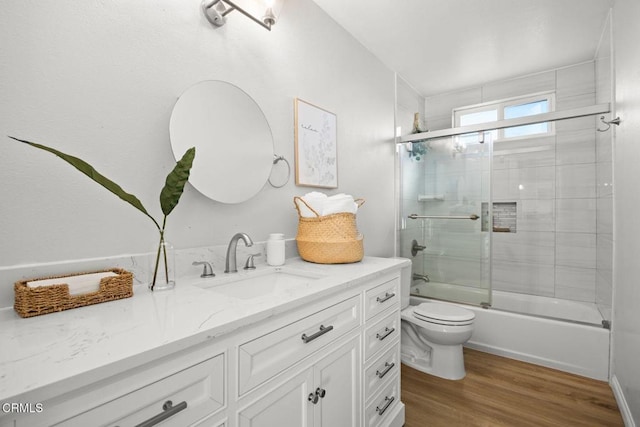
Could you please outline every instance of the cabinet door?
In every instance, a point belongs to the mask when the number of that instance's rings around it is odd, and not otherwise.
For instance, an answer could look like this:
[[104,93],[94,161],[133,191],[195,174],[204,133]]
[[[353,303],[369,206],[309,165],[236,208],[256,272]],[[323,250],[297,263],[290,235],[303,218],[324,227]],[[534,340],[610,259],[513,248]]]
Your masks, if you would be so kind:
[[307,369],[269,392],[239,411],[238,416],[238,427],[303,427],[312,426],[313,420],[313,413],[308,397],[312,390],[313,373],[312,369]]
[[321,396],[314,408],[314,427],[347,427],[360,426],[361,393],[360,388],[360,340],[358,335],[319,361],[314,367],[314,381],[315,389],[311,391]]

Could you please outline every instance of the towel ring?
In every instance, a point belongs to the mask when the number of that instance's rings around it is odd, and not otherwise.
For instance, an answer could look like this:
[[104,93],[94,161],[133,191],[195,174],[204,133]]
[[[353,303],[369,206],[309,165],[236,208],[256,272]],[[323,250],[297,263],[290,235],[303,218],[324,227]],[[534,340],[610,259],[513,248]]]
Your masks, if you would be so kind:
[[600,132],[604,132],[608,131],[611,127],[611,124],[620,125],[621,121],[620,117],[616,117],[616,118],[609,121],[604,121],[605,116],[600,116],[600,121],[604,124],[608,126],[604,129],[596,128]]
[[291,172],[291,168],[289,163],[287,159],[283,156],[274,154],[273,166],[274,165],[283,160],[287,167],[287,172],[286,179],[284,183],[280,185],[275,185],[271,180],[271,175],[268,179],[269,184],[275,188],[281,188],[287,184],[290,178]]

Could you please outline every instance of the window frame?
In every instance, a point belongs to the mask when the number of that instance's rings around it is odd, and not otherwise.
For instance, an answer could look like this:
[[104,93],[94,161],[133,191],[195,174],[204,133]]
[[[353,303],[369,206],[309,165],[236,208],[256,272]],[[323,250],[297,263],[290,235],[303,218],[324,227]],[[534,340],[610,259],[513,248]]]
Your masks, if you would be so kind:
[[[455,108],[452,111],[452,122],[453,127],[460,127],[460,119],[463,115],[480,112],[495,110],[497,114],[497,121],[505,120],[504,117],[506,108],[513,106],[545,101],[549,102],[549,108],[548,112],[554,112],[556,104],[556,93],[552,91],[550,92],[543,92],[514,97],[472,105]],[[506,137],[503,129],[494,130],[497,134],[493,141],[512,141],[524,139],[547,137],[555,135],[555,121],[545,122],[548,127],[547,132],[535,133],[535,134]],[[530,116],[521,116],[524,117],[532,117]]]

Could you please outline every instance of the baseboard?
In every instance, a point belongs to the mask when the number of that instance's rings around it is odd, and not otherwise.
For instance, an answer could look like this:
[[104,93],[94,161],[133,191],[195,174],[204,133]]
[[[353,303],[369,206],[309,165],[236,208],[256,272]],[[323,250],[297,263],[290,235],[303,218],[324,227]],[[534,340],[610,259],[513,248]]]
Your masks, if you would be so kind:
[[620,384],[615,375],[613,375],[610,381],[610,385],[622,416],[625,426],[626,427],[636,427],[636,425]]

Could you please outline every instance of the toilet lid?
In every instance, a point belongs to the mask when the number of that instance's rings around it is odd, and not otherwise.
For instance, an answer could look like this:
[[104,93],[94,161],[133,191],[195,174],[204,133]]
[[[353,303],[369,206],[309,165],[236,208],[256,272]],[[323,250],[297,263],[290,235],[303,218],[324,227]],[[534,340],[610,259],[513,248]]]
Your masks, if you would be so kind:
[[428,321],[465,322],[469,322],[475,318],[475,314],[471,311],[454,305],[431,302],[432,303],[422,303],[414,308],[414,317]]

